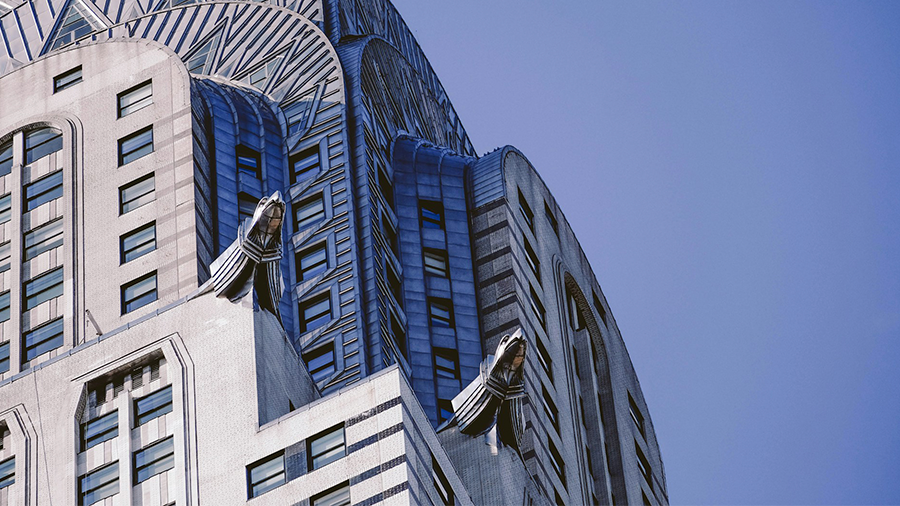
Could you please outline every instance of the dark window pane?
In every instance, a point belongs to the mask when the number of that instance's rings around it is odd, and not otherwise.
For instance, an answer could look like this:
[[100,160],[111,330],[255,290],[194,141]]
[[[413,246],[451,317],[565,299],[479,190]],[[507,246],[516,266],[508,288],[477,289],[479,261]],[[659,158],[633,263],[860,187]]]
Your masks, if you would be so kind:
[[15,483],[15,457],[12,457],[0,463],[0,489],[7,487]]
[[0,176],[10,174],[13,162],[13,145],[12,140],[1,145],[0,146]]
[[0,373],[3,373],[9,371],[10,359],[10,350],[9,341],[4,343],[0,343]]
[[291,169],[291,183],[294,184],[308,179],[315,176],[319,171],[320,166],[319,151],[318,145],[306,150],[296,155],[292,156],[290,161]]
[[311,279],[316,275],[327,270],[327,255],[325,242],[323,243],[298,253],[297,257],[296,266],[298,274],[298,282]]
[[64,341],[64,327],[62,318],[59,318],[24,334],[25,350],[25,360],[29,361],[39,356],[63,345]]
[[148,81],[118,95],[118,115],[120,118],[150,105],[153,103],[152,94],[152,83]]
[[26,311],[63,294],[63,268],[59,267],[24,283],[25,307]]
[[30,131],[25,134],[25,152],[26,164],[29,164],[36,160],[55,152],[62,150],[63,144],[61,131],[48,127]]
[[122,315],[151,303],[157,300],[157,276],[155,271],[145,276],[122,286]]
[[152,152],[153,152],[153,132],[152,125],[119,140],[119,166],[124,165],[140,158]]
[[311,438],[308,443],[309,447],[309,462],[310,470],[318,469],[345,456],[345,448],[344,427],[341,425]]
[[324,202],[321,196],[317,196],[297,204],[295,211],[295,231],[299,231],[320,221],[325,218],[324,206]]
[[174,440],[172,436],[158,442],[156,442],[134,453],[134,483],[137,484],[146,480],[153,476],[174,468]]
[[78,66],[54,78],[54,92],[60,91],[75,85],[82,81],[82,67]]
[[27,261],[41,254],[63,245],[63,220],[60,218],[28,232],[24,235],[24,260]]
[[121,262],[125,263],[144,255],[156,249],[156,236],[155,223],[151,223],[124,235],[120,239]]
[[93,504],[118,493],[119,489],[119,475],[118,462],[115,462],[95,470],[81,477],[79,481],[79,485],[80,505],[86,506]]
[[11,194],[8,194],[0,198],[0,224],[10,221],[11,217]]
[[139,179],[120,188],[120,214],[124,214],[155,200],[155,183],[154,174],[152,173]]
[[10,290],[0,294],[0,323],[10,320]]
[[319,327],[331,320],[331,303],[329,295],[325,294],[301,303],[300,307],[301,321],[301,332],[307,332]]
[[172,389],[170,385],[166,387],[139,399],[135,400],[135,426],[139,426],[148,421],[166,414],[172,412]]
[[260,462],[248,466],[249,494],[250,498],[256,497],[285,483],[284,458],[283,453],[278,453]]
[[118,434],[118,411],[113,412],[82,424],[82,451],[86,450],[105,441],[115,438]]
[[311,352],[304,355],[304,360],[307,364],[307,368],[314,381],[318,382],[327,378],[336,371],[335,363],[334,348],[333,343],[329,343]]
[[310,501],[310,506],[346,506],[351,504],[350,497],[350,491],[349,484],[346,483],[339,486],[312,497]]
[[43,204],[63,196],[63,171],[57,171],[29,184],[24,187],[25,199],[25,212],[30,211],[38,207]]
[[421,215],[421,225],[423,228],[438,229],[443,229],[443,207],[440,202],[426,201],[420,201]]

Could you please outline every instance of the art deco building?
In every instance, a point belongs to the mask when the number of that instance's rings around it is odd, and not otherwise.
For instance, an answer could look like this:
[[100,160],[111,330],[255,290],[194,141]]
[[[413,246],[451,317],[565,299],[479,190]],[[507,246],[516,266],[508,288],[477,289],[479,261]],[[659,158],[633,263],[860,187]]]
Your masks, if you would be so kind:
[[617,504],[668,504],[663,466],[647,406],[621,336],[589,263],[556,201],[523,153],[509,146],[479,157],[437,76],[400,15],[387,0],[276,0],[271,2],[154,0],[0,0],[0,505],[133,505]]

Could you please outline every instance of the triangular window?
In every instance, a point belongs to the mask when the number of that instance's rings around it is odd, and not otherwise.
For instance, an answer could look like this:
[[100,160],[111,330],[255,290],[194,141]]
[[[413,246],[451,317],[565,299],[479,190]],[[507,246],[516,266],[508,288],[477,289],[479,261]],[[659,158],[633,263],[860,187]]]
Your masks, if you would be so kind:
[[187,61],[187,66],[190,73],[195,74],[209,74],[211,70],[210,65],[216,50],[221,33],[220,30],[215,36],[210,39],[197,50]]
[[265,64],[247,76],[243,81],[260,90],[265,90],[268,81],[277,71],[284,56],[279,56]]
[[72,43],[86,37],[98,29],[91,23],[92,15],[86,6],[85,6],[78,0],[74,0],[69,3],[66,11],[62,15],[63,22],[59,26],[49,50],[54,50],[58,48]]

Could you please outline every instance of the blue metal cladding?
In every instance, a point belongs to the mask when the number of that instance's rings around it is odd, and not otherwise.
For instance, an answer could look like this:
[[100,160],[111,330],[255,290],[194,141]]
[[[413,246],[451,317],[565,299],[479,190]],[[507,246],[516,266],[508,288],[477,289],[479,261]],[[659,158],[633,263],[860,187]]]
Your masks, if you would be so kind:
[[[478,316],[466,194],[466,168],[474,159],[457,155],[448,149],[436,147],[422,140],[402,136],[393,144],[394,187],[399,230],[400,258],[404,275],[403,289],[408,321],[409,361],[411,366],[411,384],[434,426],[439,423],[438,399],[450,401],[459,391],[461,387],[477,377],[483,354]],[[434,365],[434,348],[453,349],[458,353],[460,379],[437,376]],[[447,300],[452,304],[452,327],[439,327],[430,324],[428,300],[433,298]],[[442,228],[422,228],[419,205],[420,201],[437,202],[443,208]],[[423,261],[424,249],[446,252],[448,277],[426,273]]]

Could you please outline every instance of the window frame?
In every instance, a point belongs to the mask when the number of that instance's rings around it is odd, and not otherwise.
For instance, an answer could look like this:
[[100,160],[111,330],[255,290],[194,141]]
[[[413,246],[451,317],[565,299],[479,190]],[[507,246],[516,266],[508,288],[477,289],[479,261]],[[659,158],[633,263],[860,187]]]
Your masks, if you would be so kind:
[[[64,221],[62,216],[45,223],[28,231],[23,234],[23,261],[26,262],[35,258],[46,252],[62,246],[64,241]],[[39,236],[48,232],[52,234],[42,238],[36,242],[34,238]]]
[[[62,198],[64,191],[64,177],[63,170],[61,169],[45,175],[23,186],[23,196],[24,212],[29,212],[57,199]],[[40,188],[47,183],[54,183],[46,189],[42,189],[34,195],[29,195],[33,188]]]
[[[109,440],[113,439],[118,436],[118,411],[115,410],[111,412],[97,417],[81,424],[80,431],[81,439],[81,452],[85,451],[97,445]],[[110,420],[114,420],[112,426],[99,431],[96,434],[88,435],[88,431],[91,430],[92,426],[97,426]]]
[[9,340],[4,342],[0,343],[0,373],[4,373],[10,371],[10,362],[11,358],[10,353],[11,353]]
[[[425,274],[443,278],[449,278],[449,260],[447,251],[438,249],[428,248],[423,248],[423,266]],[[442,268],[438,265],[430,265],[428,259],[442,263]]]
[[[155,172],[151,172],[119,187],[119,216],[121,216],[150,203],[155,201]],[[137,196],[125,202],[125,192],[149,180],[152,184],[152,188],[148,191]],[[125,207],[133,202],[139,202],[146,196],[152,194],[152,198],[126,210]]]
[[[275,453],[258,460],[246,466],[247,484],[247,489],[248,499],[252,499],[258,497],[287,483],[286,474],[285,456],[283,450]],[[254,471],[269,463],[277,460],[281,462],[280,471],[266,476],[262,479],[255,482],[253,480],[253,475]],[[261,491],[255,491],[255,487],[280,475],[281,481],[268,487]]]
[[[429,297],[428,299],[428,304],[429,326],[435,328],[455,328],[454,311],[452,300],[448,299]],[[438,309],[446,310],[448,316],[438,315],[434,313],[435,306],[439,306]]]
[[[458,352],[457,350],[449,348],[433,347],[433,363],[436,377],[454,380],[460,380],[460,368]],[[452,364],[452,368],[440,363],[439,359],[443,360]]]
[[[124,264],[148,254],[156,250],[157,246],[156,221],[151,222],[134,229],[120,236],[119,246],[120,256],[120,265]],[[149,230],[152,230],[152,235],[149,239],[145,239],[141,242],[127,249],[126,248],[126,242],[143,233]],[[152,245],[149,249],[141,250],[150,244]],[[128,256],[136,251],[138,252],[136,256]]]
[[83,77],[82,66],[79,65],[58,75],[53,78],[53,92],[54,94],[69,88],[81,82]]
[[[14,141],[11,139],[6,142],[0,144],[0,176],[11,174],[14,157]],[[9,156],[5,156],[7,152]]]
[[[336,372],[336,359],[334,343],[330,342],[317,347],[302,356],[308,372],[312,378],[316,383],[326,379]],[[312,364],[316,360],[330,355],[330,360],[314,367]]]
[[[310,506],[346,506],[352,504],[351,495],[350,483],[347,481],[330,488],[311,497],[309,502]],[[343,492],[346,491],[346,498],[342,498],[337,494]],[[326,498],[330,502],[323,503]],[[344,499],[340,502],[334,502],[341,499]]]
[[[321,170],[321,155],[318,144],[290,156],[289,160],[290,174],[290,181],[291,185],[299,183],[315,177]],[[315,160],[310,161],[314,156]],[[302,162],[302,165],[298,168]]]
[[[333,309],[330,290],[303,300],[299,302],[299,321],[301,334],[307,333],[326,325],[334,318]],[[312,315],[309,319],[306,314],[307,311],[322,303],[323,301],[327,301],[328,310]]]
[[[262,159],[260,151],[254,149],[242,144],[238,144],[235,148],[235,155],[236,173],[239,179],[240,174],[245,174],[256,179],[262,179]],[[245,159],[254,163],[256,165],[251,165],[241,160]]]
[[[117,94],[117,118],[122,118],[147,107],[153,104],[153,98],[152,79],[149,79],[128,89]],[[149,94],[123,106],[123,99],[129,99],[132,95],[143,91],[144,86],[149,88]]]
[[[120,286],[121,315],[124,315],[133,312],[158,300],[158,278],[157,271],[155,270]],[[130,299],[126,298],[128,290],[150,279],[153,279],[153,289],[133,296]],[[152,299],[140,300],[144,297],[152,294]],[[136,301],[140,301],[139,305],[132,306]]]
[[534,213],[532,210],[520,188],[517,188],[518,192],[518,200],[519,210],[525,222],[528,227],[533,233],[535,232]]
[[15,455],[14,455],[0,462],[0,490],[15,484]]
[[445,506],[454,506],[455,502],[455,496],[452,488],[443,470],[433,453],[431,454],[432,466],[432,476],[433,484],[440,498]]
[[[429,200],[419,199],[419,209],[420,225],[422,229],[434,229],[445,230],[445,210],[442,202]],[[430,216],[425,213],[430,213],[435,216]]]
[[[137,428],[150,421],[165,415],[173,411],[174,401],[172,384],[170,384],[156,390],[148,394],[133,400],[134,428]],[[141,408],[141,403],[152,399],[155,400],[157,396],[163,399],[168,398],[167,402],[148,408]]]
[[[23,291],[22,290],[24,311],[29,311],[52,299],[62,296],[64,293],[64,268],[61,266],[56,268],[46,271],[22,283]],[[46,280],[54,283],[37,289],[35,293],[28,293],[34,289],[35,285],[41,286],[40,283]]]
[[[63,148],[63,140],[62,131],[54,127],[47,126],[26,131],[24,135],[25,148],[24,155],[25,165],[28,165],[51,154],[61,151]],[[53,135],[33,145],[29,145],[29,141],[33,137],[42,132],[53,132]],[[49,151],[45,151],[39,148],[49,149]],[[37,152],[37,156],[33,155]]]
[[[293,205],[293,218],[295,233],[305,230],[319,223],[324,221],[327,217],[324,195],[322,193],[318,193],[302,200]],[[300,212],[305,210],[311,208],[313,204],[317,204],[322,207],[313,213],[305,217],[301,220],[299,216]]]
[[[307,468],[309,472],[322,468],[347,456],[347,443],[346,438],[345,423],[341,422],[310,437],[306,440],[307,460]],[[340,444],[336,444],[328,446],[314,454],[314,446],[318,442],[324,440],[340,431]],[[317,459],[324,459],[324,462],[317,462]],[[341,450],[337,453],[332,453],[339,450]]]
[[[118,139],[118,166],[121,167],[133,162],[153,153],[155,150],[153,125],[151,124],[136,131],[124,137]],[[149,142],[145,142],[125,152],[124,148],[127,143],[137,140],[149,133]],[[147,146],[149,146],[149,151],[144,151]]]
[[[328,270],[328,250],[326,241],[323,241],[306,248],[296,253],[295,258],[296,277],[298,283],[307,281]],[[303,265],[304,261],[321,252],[321,260],[316,259],[314,263],[304,268]]]
[[[132,456],[133,484],[135,486],[155,476],[175,468],[175,451],[174,436],[170,435],[154,442],[134,452]],[[162,447],[164,451],[168,450],[169,452],[156,457],[151,461],[138,465],[139,457],[143,456],[149,451],[155,451],[158,447]],[[150,468],[150,474],[141,477],[141,472]]]
[[[121,487],[119,482],[120,474],[117,460],[96,468],[78,477],[78,504],[81,506],[86,506],[94,504],[107,498],[115,495],[119,493]],[[97,475],[113,467],[115,468],[115,477],[107,480],[88,490],[83,489],[85,481],[93,475]],[[93,493],[106,487],[115,482],[115,492],[109,491],[101,492],[107,494],[95,498],[91,498],[90,502],[85,501],[85,495],[89,493]]]
[[[64,334],[65,330],[63,317],[61,316],[52,320],[43,323],[35,328],[23,333],[22,350],[22,354],[25,362],[29,362],[34,359],[63,346],[65,342]],[[35,343],[28,345],[29,338],[40,332],[45,332],[48,330],[57,330],[58,332],[52,334]],[[45,346],[48,342],[50,347]],[[35,350],[41,350],[36,353]]]

